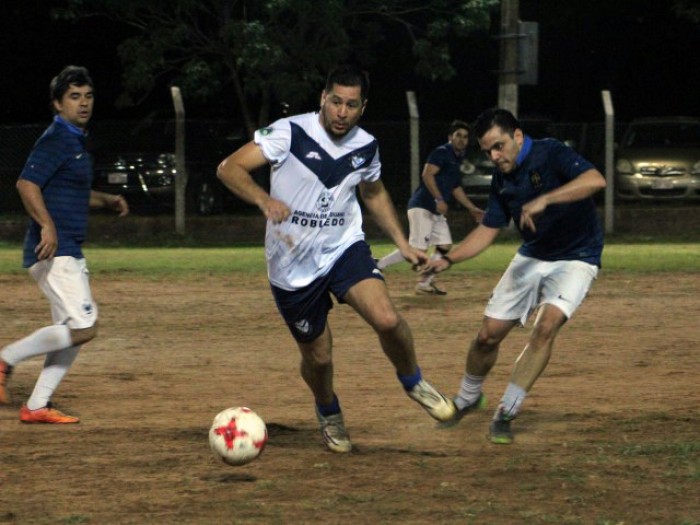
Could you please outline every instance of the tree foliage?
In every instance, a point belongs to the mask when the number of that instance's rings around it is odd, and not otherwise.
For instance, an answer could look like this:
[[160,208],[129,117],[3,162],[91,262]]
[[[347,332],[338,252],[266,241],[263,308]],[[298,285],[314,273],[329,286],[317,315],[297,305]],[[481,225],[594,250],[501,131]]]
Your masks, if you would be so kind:
[[293,110],[317,95],[328,69],[338,62],[352,60],[366,67],[374,66],[386,45],[404,47],[413,60],[412,73],[435,80],[451,78],[455,73],[451,46],[474,30],[488,26],[490,10],[499,0],[148,0],[69,0],[66,8],[54,10],[55,17],[74,20],[97,16],[108,17],[126,28],[128,35],[119,46],[118,52],[123,66],[123,93],[119,102],[123,105],[135,105],[165,79],[180,86],[186,99],[206,101],[233,91],[249,132],[268,122],[272,103],[286,102]]

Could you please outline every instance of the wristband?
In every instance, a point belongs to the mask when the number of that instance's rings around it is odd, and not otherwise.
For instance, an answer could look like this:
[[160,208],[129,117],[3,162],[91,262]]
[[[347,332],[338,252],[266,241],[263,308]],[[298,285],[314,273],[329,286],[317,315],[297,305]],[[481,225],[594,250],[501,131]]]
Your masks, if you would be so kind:
[[441,255],[442,259],[443,259],[448,262],[448,268],[452,266],[453,264],[453,260],[447,255],[443,255],[445,254]]
[[435,202],[440,202],[444,200],[444,199],[441,195],[439,196],[434,198]]

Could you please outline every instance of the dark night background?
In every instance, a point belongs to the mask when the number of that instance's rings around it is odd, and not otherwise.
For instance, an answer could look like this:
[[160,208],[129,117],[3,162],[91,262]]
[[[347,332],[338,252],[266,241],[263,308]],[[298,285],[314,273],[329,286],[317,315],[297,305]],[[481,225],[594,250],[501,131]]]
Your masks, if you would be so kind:
[[[522,20],[539,22],[540,43],[539,84],[534,86],[524,85],[519,88],[519,115],[524,116],[542,116],[565,122],[599,121],[603,119],[601,89],[611,90],[617,119],[625,121],[636,116],[681,114],[700,115],[697,77],[700,66],[700,25],[676,17],[671,11],[670,2],[657,0],[591,0],[587,2],[563,2],[559,0],[520,0],[520,16]],[[120,90],[121,66],[115,50],[124,32],[117,25],[98,19],[73,23],[52,21],[48,13],[57,2],[4,0],[1,27],[3,76],[0,120],[2,124],[40,122],[48,120],[48,82],[66,64],[84,65],[91,71],[98,93],[97,119],[114,119],[139,117],[156,110],[166,113],[172,109],[166,84],[136,108],[120,111],[113,105]],[[457,57],[458,77],[448,82],[432,82],[416,79],[412,74],[409,58],[396,51],[384,51],[381,66],[371,70],[373,85],[366,118],[375,120],[407,118],[405,90],[416,90],[421,117],[427,120],[473,119],[479,111],[497,103],[498,41],[491,37],[498,31],[498,20],[494,19],[491,30],[472,36]],[[188,116],[219,116],[236,118],[235,105],[232,96],[206,105],[186,105]],[[314,104],[318,93],[312,93]]]

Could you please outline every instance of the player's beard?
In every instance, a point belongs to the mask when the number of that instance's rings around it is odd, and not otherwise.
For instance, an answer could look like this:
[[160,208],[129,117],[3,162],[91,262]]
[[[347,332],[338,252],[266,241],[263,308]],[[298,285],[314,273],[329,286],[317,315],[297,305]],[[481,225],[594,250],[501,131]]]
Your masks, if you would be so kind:
[[354,119],[347,119],[343,121],[332,119],[326,110],[325,105],[321,107],[320,116],[322,125],[330,136],[335,139],[340,139],[347,135],[355,126],[359,120],[361,115],[359,115]]

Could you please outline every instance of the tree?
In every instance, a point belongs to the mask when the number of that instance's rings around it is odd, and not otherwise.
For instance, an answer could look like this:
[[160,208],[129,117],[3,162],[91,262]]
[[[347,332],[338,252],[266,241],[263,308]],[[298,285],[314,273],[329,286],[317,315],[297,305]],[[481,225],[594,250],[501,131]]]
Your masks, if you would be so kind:
[[[130,33],[119,46],[118,52],[124,68],[122,94],[119,103],[124,106],[136,104],[164,78],[180,86],[185,98],[205,101],[233,89],[249,134],[268,122],[272,104],[285,102],[293,109],[308,101],[322,83],[327,70],[339,61],[352,60],[366,67],[373,65],[384,46],[403,46],[413,58],[413,72],[417,75],[435,80],[451,78],[455,74],[450,46],[473,31],[488,25],[490,8],[499,0],[149,0],[69,0],[66,8],[56,9],[53,14],[58,18],[78,20],[94,16],[105,16],[125,26]],[[388,32],[398,36],[390,41],[385,40]]]

